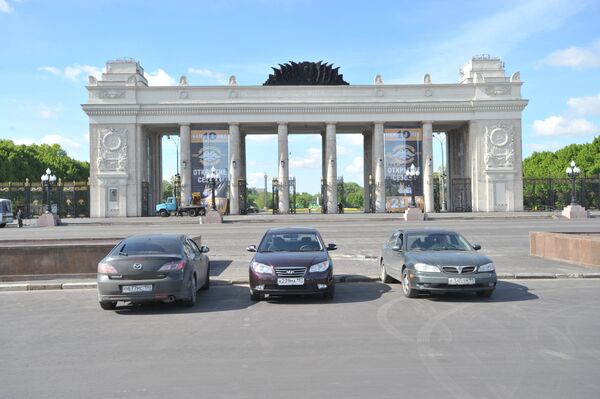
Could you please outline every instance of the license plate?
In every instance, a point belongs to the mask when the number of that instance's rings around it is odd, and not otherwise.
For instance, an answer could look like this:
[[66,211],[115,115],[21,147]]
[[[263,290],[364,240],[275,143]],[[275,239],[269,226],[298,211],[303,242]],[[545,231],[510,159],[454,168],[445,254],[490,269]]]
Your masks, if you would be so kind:
[[151,292],[152,290],[152,285],[127,285],[122,287],[122,293],[138,293]]
[[474,285],[477,283],[476,282],[475,278],[448,278],[448,285]]
[[278,278],[277,280],[277,284],[280,285],[284,286],[295,285],[304,285],[304,278]]

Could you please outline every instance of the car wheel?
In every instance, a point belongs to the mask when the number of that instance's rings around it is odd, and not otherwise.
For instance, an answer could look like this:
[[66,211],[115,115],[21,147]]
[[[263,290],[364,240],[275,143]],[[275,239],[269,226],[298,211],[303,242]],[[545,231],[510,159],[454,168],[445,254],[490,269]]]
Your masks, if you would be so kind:
[[113,301],[101,301],[103,302],[99,302],[101,308],[105,310],[115,310],[116,308],[117,302]]
[[197,294],[196,279],[193,275],[190,284],[190,289],[189,298],[182,300],[182,305],[187,307],[191,307],[195,305],[196,303],[196,296]]
[[382,283],[390,283],[394,280],[387,274],[387,272],[382,259],[380,263],[381,269],[381,273],[380,278]]
[[416,290],[410,287],[410,282],[408,276],[408,269],[404,268],[402,272],[402,287],[404,295],[409,298],[413,298],[417,297],[419,292]]
[[188,211],[189,216],[192,217],[198,216],[197,215],[197,211],[198,210],[192,209]]
[[210,263],[208,263],[207,268],[205,283],[199,288],[202,290],[208,290],[210,285]]
[[251,300],[254,301],[260,301],[264,298],[262,294],[254,291],[251,291]]
[[4,228],[6,225],[6,223],[1,223],[0,226],[0,228]]
[[168,211],[164,209],[161,209],[159,213],[161,217],[168,217],[169,215]]
[[323,298],[327,300],[333,300],[335,293],[335,284],[332,284],[329,289],[323,294]]
[[476,292],[476,293],[478,297],[487,298],[491,297],[494,291],[492,288],[491,290],[479,291]]

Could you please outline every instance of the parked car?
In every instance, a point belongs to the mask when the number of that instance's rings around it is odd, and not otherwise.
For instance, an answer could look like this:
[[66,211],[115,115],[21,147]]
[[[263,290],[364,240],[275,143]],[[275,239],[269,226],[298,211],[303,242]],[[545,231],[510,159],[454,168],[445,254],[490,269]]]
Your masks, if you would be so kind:
[[382,247],[380,256],[381,278],[382,282],[388,283],[395,279],[401,282],[404,295],[410,298],[414,298],[421,292],[474,292],[481,297],[490,297],[495,289],[497,281],[494,264],[491,259],[484,255],[476,252],[481,249],[481,245],[473,245],[457,232],[448,230],[410,229],[401,229],[395,231],[386,243]]
[[209,258],[204,254],[210,251],[205,245],[200,247],[188,236],[176,234],[152,234],[129,237],[123,240],[112,249],[107,256],[99,262],[97,271],[98,295],[100,306],[107,311],[115,309],[118,301],[141,302],[154,301],[173,302],[178,301],[185,306],[195,306],[198,289],[208,290],[210,269]]
[[249,206],[246,208],[246,212],[247,214],[254,213],[259,213],[259,209],[257,207],[253,206]]
[[4,228],[5,227],[7,223],[12,223],[13,220],[12,205],[11,201],[8,199],[0,199],[0,228]]
[[335,286],[333,275],[333,263],[327,251],[336,250],[336,245],[331,243],[326,246],[317,230],[310,228],[274,228],[268,230],[264,235],[258,247],[251,245],[246,250],[256,253],[249,265],[249,276],[251,296],[252,300],[261,300],[267,295],[317,294],[331,300],[334,296]]

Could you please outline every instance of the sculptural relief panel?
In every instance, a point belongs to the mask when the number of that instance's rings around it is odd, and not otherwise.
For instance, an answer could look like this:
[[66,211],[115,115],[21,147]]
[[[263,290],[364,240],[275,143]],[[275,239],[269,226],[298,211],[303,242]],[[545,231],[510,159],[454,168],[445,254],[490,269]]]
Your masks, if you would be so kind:
[[123,128],[107,127],[109,128],[99,128],[97,131],[97,136],[98,140],[97,144],[98,152],[98,156],[96,162],[97,170],[100,172],[125,172],[128,157],[127,152],[127,129]]
[[513,169],[515,160],[515,129],[514,125],[503,121],[497,121],[491,123],[485,127],[485,163],[486,169]]

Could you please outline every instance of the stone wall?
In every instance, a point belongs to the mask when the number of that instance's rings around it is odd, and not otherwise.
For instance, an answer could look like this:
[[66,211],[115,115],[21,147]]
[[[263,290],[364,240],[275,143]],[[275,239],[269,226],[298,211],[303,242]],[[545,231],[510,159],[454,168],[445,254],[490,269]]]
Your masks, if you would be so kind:
[[600,267],[600,233],[564,233],[542,232],[530,232],[530,254],[534,256],[586,266]]

